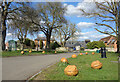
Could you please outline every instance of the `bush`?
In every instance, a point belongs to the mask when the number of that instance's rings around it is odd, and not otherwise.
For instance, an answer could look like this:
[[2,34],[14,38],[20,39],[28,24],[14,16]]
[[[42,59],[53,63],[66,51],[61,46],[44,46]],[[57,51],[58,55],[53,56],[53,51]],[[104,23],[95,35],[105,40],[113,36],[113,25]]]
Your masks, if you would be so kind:
[[83,47],[81,47],[80,50],[84,51],[85,48]]
[[56,42],[54,42],[50,44],[50,48],[53,49],[57,49],[55,48],[62,47]]
[[92,49],[96,48],[105,47],[105,45],[103,41],[95,41],[87,43],[87,45],[86,45],[88,49]]

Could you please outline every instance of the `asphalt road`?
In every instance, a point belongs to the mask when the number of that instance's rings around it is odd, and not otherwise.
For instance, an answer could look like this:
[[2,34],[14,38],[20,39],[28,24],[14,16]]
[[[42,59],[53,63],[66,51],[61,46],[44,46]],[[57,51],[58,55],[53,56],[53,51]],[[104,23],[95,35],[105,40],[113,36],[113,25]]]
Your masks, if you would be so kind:
[[59,60],[63,57],[67,58],[72,56],[73,53],[64,53],[62,54],[53,54],[49,55],[33,56],[24,56],[4,58],[2,58],[2,80],[26,80],[33,75],[38,72],[42,70],[40,69],[46,68],[46,67],[55,63],[59,61],[61,61]]

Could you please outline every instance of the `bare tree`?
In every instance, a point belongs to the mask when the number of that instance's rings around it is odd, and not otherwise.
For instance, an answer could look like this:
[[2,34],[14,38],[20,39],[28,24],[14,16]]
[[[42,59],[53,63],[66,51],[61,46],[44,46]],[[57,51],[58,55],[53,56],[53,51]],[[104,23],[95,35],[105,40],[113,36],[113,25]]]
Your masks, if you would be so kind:
[[118,7],[119,12],[118,21],[118,35],[119,47],[119,54],[120,52],[120,0],[119,2],[119,7],[118,5],[119,9]]
[[24,43],[28,34],[28,33],[32,35],[34,31],[33,32],[34,29],[32,27],[33,24],[29,22],[29,18],[25,15],[30,14],[32,13],[28,13],[27,10],[30,5],[30,3],[20,3],[24,6],[16,11],[14,12],[16,13],[11,13],[8,18],[9,19],[8,23],[9,29],[9,31],[11,31],[15,33],[20,42],[21,48],[21,50],[24,50]]
[[6,31],[7,29],[6,24],[8,23],[6,23],[8,15],[14,12],[18,9],[20,9],[18,7],[20,6],[14,6],[13,8],[12,3],[15,5],[15,1],[14,3],[13,0],[12,0],[8,2],[5,0],[1,2],[0,4],[1,10],[1,15],[0,13],[1,17],[1,24],[2,38],[2,50],[5,50],[5,45]]
[[75,38],[76,37],[75,33],[77,32],[76,25],[71,23],[67,23],[69,24],[64,24],[60,29],[54,30],[57,31],[53,34],[57,36],[56,37],[60,38],[60,44],[64,47],[66,43],[66,41],[67,41],[71,38]]
[[[118,12],[119,8],[118,10],[119,3],[118,5],[118,0],[111,0],[107,1],[109,0],[104,0],[104,2],[96,2],[98,1],[94,2],[99,10],[101,11],[99,12],[94,12],[90,13],[86,12],[82,9],[79,9],[85,14],[82,14],[86,16],[97,17],[101,19],[101,22],[96,22],[97,25],[100,26],[100,27],[96,28],[95,28],[98,32],[112,36],[116,37],[117,39],[117,52],[119,52],[119,47],[118,32]],[[111,22],[115,23],[115,27],[109,24],[108,25],[108,21],[110,24]],[[102,26],[103,27],[107,28],[104,30],[102,29],[101,31],[100,28]]]
[[49,2],[45,3],[38,3],[35,11],[35,9],[32,11],[37,15],[35,16],[30,16],[30,19],[32,23],[36,26],[36,30],[41,31],[45,34],[47,40],[47,44],[46,48],[50,49],[48,48],[50,48],[50,43],[51,35],[54,29],[56,29],[62,27],[62,23],[65,23],[66,21],[64,17],[64,15],[65,9],[61,3],[54,3],[56,2],[52,3]]

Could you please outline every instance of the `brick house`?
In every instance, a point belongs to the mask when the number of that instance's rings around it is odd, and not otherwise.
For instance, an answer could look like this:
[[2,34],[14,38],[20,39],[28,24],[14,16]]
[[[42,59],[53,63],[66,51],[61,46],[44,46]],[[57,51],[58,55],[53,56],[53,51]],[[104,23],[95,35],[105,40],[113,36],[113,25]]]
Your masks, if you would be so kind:
[[105,44],[106,48],[113,48],[115,52],[116,50],[117,52],[117,41],[116,37],[112,36],[110,36],[100,39],[101,42],[102,40]]
[[[39,50],[40,48],[40,40],[44,41],[43,42],[43,48],[45,49],[47,43],[46,38],[47,37],[37,37],[34,41],[37,49],[37,46]],[[55,39],[51,38],[50,40],[52,41],[50,41],[51,43],[55,41]]]

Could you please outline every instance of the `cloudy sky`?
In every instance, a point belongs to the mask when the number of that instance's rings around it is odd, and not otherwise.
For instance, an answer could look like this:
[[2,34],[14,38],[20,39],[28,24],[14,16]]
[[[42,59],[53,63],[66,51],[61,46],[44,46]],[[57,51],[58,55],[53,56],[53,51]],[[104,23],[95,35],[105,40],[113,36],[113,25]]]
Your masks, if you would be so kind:
[[[90,12],[94,11],[95,12],[100,12],[98,11],[100,10],[96,9],[96,5],[92,2],[88,3],[87,1],[91,1],[89,0],[82,0],[78,2],[63,2],[61,3],[65,6],[67,6],[66,14],[65,15],[66,19],[67,19],[71,22],[76,24],[77,29],[78,29],[82,32],[78,32],[74,33],[78,36],[78,41],[84,41],[86,39],[90,39],[91,41],[96,40],[94,41],[100,40],[100,39],[105,37],[109,35],[102,34],[96,31],[94,28],[99,28],[103,30],[105,28],[101,28],[95,25],[95,22],[98,21],[100,21],[94,17],[92,18],[86,17],[81,14],[83,14],[79,9],[81,8],[85,10],[86,12]],[[27,37],[33,40],[38,36],[32,36],[28,35]],[[9,37],[11,37],[11,33],[7,33],[7,40],[8,40],[12,39]],[[40,33],[39,36],[44,36],[44,34]],[[114,26],[114,25],[112,22],[113,26]],[[13,35],[12,37],[14,37]]]

